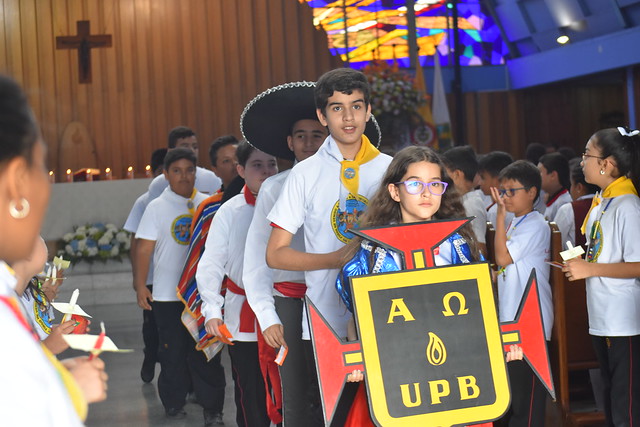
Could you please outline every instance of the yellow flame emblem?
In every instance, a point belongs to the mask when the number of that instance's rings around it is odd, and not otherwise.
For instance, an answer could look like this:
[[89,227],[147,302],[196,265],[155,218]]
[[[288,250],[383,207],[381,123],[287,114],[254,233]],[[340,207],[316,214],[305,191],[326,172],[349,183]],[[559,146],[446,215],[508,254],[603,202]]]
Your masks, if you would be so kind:
[[429,363],[435,366],[439,366],[445,363],[447,356],[446,348],[444,344],[440,338],[435,334],[429,331],[429,341],[428,345],[426,349],[426,356]]

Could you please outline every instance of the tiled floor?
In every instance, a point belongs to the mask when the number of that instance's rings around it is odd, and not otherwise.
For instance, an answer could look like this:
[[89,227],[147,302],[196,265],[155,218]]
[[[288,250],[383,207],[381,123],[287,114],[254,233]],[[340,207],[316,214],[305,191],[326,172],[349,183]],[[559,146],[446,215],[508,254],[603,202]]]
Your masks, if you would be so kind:
[[[99,321],[104,321],[107,332],[119,348],[135,349],[134,353],[104,353],[101,357],[105,362],[108,375],[108,397],[106,401],[90,405],[86,426],[93,427],[133,426],[164,426],[179,427],[203,425],[202,408],[196,404],[188,404],[185,408],[188,414],[186,419],[178,421],[165,419],[163,408],[157,394],[156,379],[149,384],[144,384],[140,378],[140,369],[143,357],[141,332],[142,314],[136,304],[83,305],[83,309],[93,316],[94,334]],[[225,426],[235,426],[235,405],[233,399],[233,384],[229,368],[230,364],[226,348],[222,358],[227,378],[227,386],[225,395],[224,418]],[[66,352],[62,357],[73,355],[73,352]],[[159,371],[159,365],[156,366],[156,378]]]

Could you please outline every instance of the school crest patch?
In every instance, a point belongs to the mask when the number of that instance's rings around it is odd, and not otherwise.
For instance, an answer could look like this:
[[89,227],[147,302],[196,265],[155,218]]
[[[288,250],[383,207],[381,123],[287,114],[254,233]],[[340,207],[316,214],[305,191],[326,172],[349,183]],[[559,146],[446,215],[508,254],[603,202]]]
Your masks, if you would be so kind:
[[587,261],[592,263],[597,261],[602,250],[602,246],[603,238],[602,233],[603,233],[600,221],[596,221],[593,225],[594,230],[592,232],[591,236],[590,243],[586,257]]
[[183,245],[188,245],[190,240],[190,230],[192,219],[192,215],[185,214],[177,217],[174,220],[171,227],[171,232],[174,239],[178,244]]
[[368,200],[366,197],[359,195],[355,197],[350,193],[346,200],[346,208],[344,211],[340,209],[340,204],[337,200],[331,212],[331,223],[334,233],[339,240],[344,243],[348,243],[354,236],[351,232],[351,230],[357,230],[359,227],[360,218],[368,206]]

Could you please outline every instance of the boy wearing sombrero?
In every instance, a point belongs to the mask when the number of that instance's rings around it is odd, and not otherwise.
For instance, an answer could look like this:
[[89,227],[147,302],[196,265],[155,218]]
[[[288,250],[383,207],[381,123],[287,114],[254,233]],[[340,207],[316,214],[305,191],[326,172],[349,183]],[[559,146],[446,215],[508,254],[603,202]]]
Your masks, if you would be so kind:
[[[316,154],[293,168],[274,207],[268,216],[273,226],[266,253],[267,263],[273,268],[298,271],[305,271],[306,293],[339,336],[347,337],[348,312],[341,301],[335,297],[334,283],[342,260],[340,251],[354,235],[348,230],[357,225],[346,219],[355,217],[367,207],[368,199],[375,191],[392,157],[380,153],[364,134],[367,123],[371,120],[370,88],[366,78],[361,72],[346,68],[341,68],[325,73],[318,81],[314,92],[317,118],[328,129],[330,134]],[[304,225],[305,253],[292,247],[293,235]],[[303,339],[310,340],[308,322],[303,322]]]
[[[316,373],[308,369],[302,338],[303,300],[306,289],[303,272],[271,269],[267,265],[265,259],[266,246],[271,232],[271,226],[267,216],[274,205],[291,170],[289,169],[266,180],[262,185],[246,242],[243,277],[247,299],[256,315],[263,335],[263,341],[258,340],[260,353],[270,356],[260,357],[266,384],[272,384],[273,391],[267,395],[267,408],[272,422],[276,424],[282,422],[284,426],[308,425],[311,418],[310,381]],[[313,94],[315,83],[307,82],[292,82],[272,88],[258,95],[246,107],[241,118],[241,129],[246,140],[261,150],[279,157],[301,162],[316,153],[329,133],[317,119]],[[285,346],[288,350],[285,362],[278,368],[274,361],[275,349]],[[292,240],[292,247],[304,252],[303,231],[299,229]],[[270,402],[270,395],[275,396],[275,402]],[[279,400],[282,396],[281,407]]]

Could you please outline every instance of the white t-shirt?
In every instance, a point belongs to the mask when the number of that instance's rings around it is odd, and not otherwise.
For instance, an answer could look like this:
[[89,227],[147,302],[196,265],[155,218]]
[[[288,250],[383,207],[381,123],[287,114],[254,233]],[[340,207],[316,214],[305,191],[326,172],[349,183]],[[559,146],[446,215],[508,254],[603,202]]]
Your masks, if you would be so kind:
[[[249,227],[254,214],[255,207],[247,202],[244,191],[230,199],[220,207],[213,219],[205,244],[205,248],[197,268],[196,277],[198,288],[202,301],[201,311],[206,321],[216,318],[223,319],[234,341],[253,342],[257,341],[256,333],[240,332],[240,313],[246,297],[227,290],[224,298],[220,294],[221,287],[225,274],[239,287],[244,289],[243,278],[243,264],[246,239]],[[224,318],[221,312],[224,304]]]
[[[137,198],[133,205],[125,223],[123,229],[127,230],[135,235],[147,205],[148,205],[148,199],[149,195],[148,191]],[[150,264],[146,284],[153,284],[153,258]]]
[[550,339],[554,316],[551,289],[549,281],[550,266],[545,262],[549,260],[550,250],[550,229],[548,223],[540,213],[535,210],[527,214],[513,219],[507,231],[507,249],[514,263],[507,266],[504,272],[498,275],[498,293],[500,322],[514,321],[532,270],[535,268],[546,339]]
[[536,210],[542,214],[544,215],[545,211],[546,211],[547,207],[544,201],[546,198],[546,192],[543,191],[545,190],[540,189],[538,198],[537,199],[534,204],[534,210]]
[[466,215],[469,216],[475,216],[475,219],[471,223],[472,228],[476,236],[477,241],[480,243],[485,243],[486,239],[487,217],[487,211],[484,202],[478,193],[474,191],[470,191],[462,196],[462,202],[464,206]]
[[[347,192],[340,180],[342,154],[330,135],[325,141],[316,154],[293,167],[284,185],[282,192],[268,217],[270,221],[294,235],[304,224],[305,249],[307,253],[330,253],[344,246],[353,235],[347,231],[367,207],[370,198],[378,188],[381,179],[391,161],[391,156],[382,154],[359,167],[359,195],[357,199],[347,197]],[[342,302],[335,289],[335,282],[339,269],[305,271],[306,294],[314,303],[320,312],[339,336],[346,337],[346,329],[348,320],[351,315]],[[308,323],[303,321],[303,339],[309,339]]]
[[[591,211],[587,225],[587,244],[592,246],[596,262],[601,263],[640,262],[640,200],[636,195],[629,194],[609,199],[604,199],[600,205]],[[640,278],[591,277],[586,279],[587,303],[589,318],[589,334],[597,336],[631,336],[640,335]],[[593,243],[590,238],[593,223],[599,219],[601,224]],[[602,210],[606,208],[606,212],[601,215]],[[611,199],[611,204],[607,206]]]
[[557,212],[559,208],[565,204],[572,202],[572,198],[569,192],[566,189],[561,191],[561,193],[557,196],[556,196],[555,200],[547,202],[547,206],[543,216],[549,221],[555,221],[555,217]]
[[[553,221],[556,223],[561,234],[563,248],[567,249],[566,242],[569,241],[575,246],[576,237],[575,234],[575,217],[572,203],[566,203],[559,207]],[[595,195],[590,194],[579,197],[577,200],[591,199]]]
[[[196,167],[195,188],[200,192],[205,194],[212,195],[219,190],[222,184],[221,179],[210,170],[200,167]],[[149,184],[149,197],[148,202],[149,202],[160,196],[164,190],[170,185],[164,175],[165,174],[160,174]]]
[[[161,196],[149,203],[141,220],[136,234],[136,238],[155,241],[153,256],[154,273],[153,300],[163,302],[179,301],[176,290],[184,265],[190,240],[190,228],[193,215],[189,211],[187,204],[189,199],[181,196],[173,192],[169,186],[163,192]],[[208,196],[197,192],[193,200],[193,210]]]
[[[248,231],[244,256],[243,281],[248,300],[256,316],[262,331],[275,324],[283,324],[276,312],[273,295],[282,296],[273,286],[276,282],[291,282],[304,283],[304,272],[272,269],[267,266],[265,257],[267,244],[272,230],[271,224],[267,217],[274,205],[290,172],[290,169],[267,179],[261,186],[255,208],[255,212]],[[304,253],[304,233],[302,228],[293,236],[291,247]]]
[[[487,212],[487,221],[491,222],[494,226],[495,227],[496,226],[497,210],[497,204],[494,204]],[[507,211],[505,215],[505,230],[511,222],[515,216],[512,212]]]
[[[10,426],[57,426],[62,427],[83,425],[74,408],[68,393],[57,372],[42,350],[41,345],[22,324],[13,312],[4,302],[0,302],[0,341],[3,347],[0,356],[0,412],[3,425]],[[16,298],[15,290],[16,280],[5,263],[0,261],[0,296]]]

